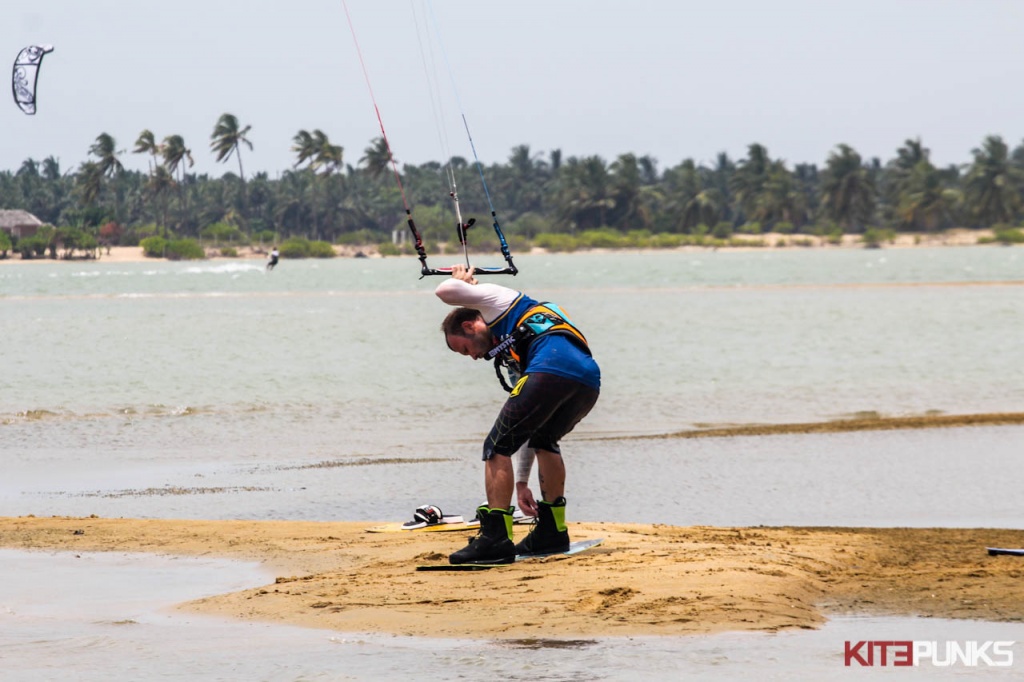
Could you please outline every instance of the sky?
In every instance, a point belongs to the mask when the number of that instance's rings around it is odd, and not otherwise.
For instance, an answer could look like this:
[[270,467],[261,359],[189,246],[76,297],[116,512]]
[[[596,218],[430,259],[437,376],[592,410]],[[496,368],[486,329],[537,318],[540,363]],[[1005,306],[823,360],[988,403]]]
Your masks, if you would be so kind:
[[227,111],[249,126],[253,151],[243,147],[245,174],[263,170],[273,177],[294,166],[293,138],[299,130],[321,129],[344,150],[344,163],[356,165],[380,130],[371,90],[397,162],[417,164],[457,156],[473,159],[463,117],[482,163],[506,162],[514,146],[526,145],[541,158],[558,149],[564,157],[598,155],[610,162],[623,153],[652,156],[662,171],[690,158],[709,165],[721,151],[742,159],[753,142],[767,146],[771,158],[822,165],[839,143],[849,144],[865,158],[891,159],[907,138],[920,138],[937,165],[966,164],[987,135],[1001,135],[1012,148],[1024,141],[1024,2],[1009,0],[651,0],[347,0],[355,41],[341,0],[34,0],[6,5],[0,28],[0,53],[12,64],[20,49],[29,44],[53,44],[40,69],[37,115],[23,115],[8,92],[0,109],[0,170],[16,170],[27,159],[58,158],[65,173],[88,159],[88,149],[101,132],[114,136],[126,168],[146,170],[147,158],[130,152],[144,128],[162,138],[182,134],[196,161],[191,171],[216,177],[238,168],[235,160],[218,164],[208,144],[217,119]]

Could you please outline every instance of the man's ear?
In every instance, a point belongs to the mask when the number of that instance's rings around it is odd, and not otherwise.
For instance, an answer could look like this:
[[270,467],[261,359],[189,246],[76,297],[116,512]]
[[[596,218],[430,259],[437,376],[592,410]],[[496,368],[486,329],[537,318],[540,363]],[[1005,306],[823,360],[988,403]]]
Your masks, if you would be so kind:
[[475,334],[475,319],[473,320],[467,320],[462,322],[461,326],[463,333],[467,336],[471,336]]

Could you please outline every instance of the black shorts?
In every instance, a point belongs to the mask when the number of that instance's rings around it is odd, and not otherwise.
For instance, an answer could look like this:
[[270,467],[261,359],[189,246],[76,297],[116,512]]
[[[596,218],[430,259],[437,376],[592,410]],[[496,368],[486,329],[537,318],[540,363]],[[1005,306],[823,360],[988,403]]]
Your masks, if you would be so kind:
[[560,453],[558,441],[568,433],[591,411],[599,396],[599,391],[574,380],[547,373],[532,373],[523,376],[509,396],[484,443],[482,460],[489,460],[496,454],[510,456],[526,444],[530,447]]

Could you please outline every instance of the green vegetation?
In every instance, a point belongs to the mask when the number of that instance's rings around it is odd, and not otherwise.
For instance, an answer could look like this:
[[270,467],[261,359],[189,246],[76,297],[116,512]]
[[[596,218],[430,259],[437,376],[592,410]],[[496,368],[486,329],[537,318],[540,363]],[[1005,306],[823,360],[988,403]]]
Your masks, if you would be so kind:
[[331,258],[336,255],[332,247],[329,243],[322,241],[311,241],[302,237],[294,237],[287,240],[280,245],[279,251],[282,258]]
[[[687,159],[661,170],[653,157],[624,153],[609,162],[599,156],[563,158],[559,149],[542,156],[523,144],[512,149],[507,161],[484,168],[503,229],[514,252],[535,244],[558,252],[587,248],[670,248],[674,246],[768,246],[764,233],[797,235],[790,243],[809,246],[812,235],[839,244],[844,235],[855,234],[865,246],[882,246],[900,232],[929,233],[956,227],[1000,229],[995,241],[1015,245],[1024,219],[1024,145],[1011,149],[1000,136],[987,136],[963,166],[936,167],[920,139],[907,139],[890,160],[864,159],[850,145],[838,144],[821,163],[786,164],[758,143],[750,144],[744,158],[733,160],[723,153],[707,165]],[[392,245],[393,234],[408,232],[403,201],[391,172],[390,156],[382,138],[371,141],[355,165],[345,163],[345,153],[321,129],[297,131],[291,141],[296,164],[273,178],[263,172],[246,177],[242,153],[254,147],[254,130],[227,112],[214,124],[209,143],[218,163],[238,163],[219,178],[194,172],[192,151],[180,134],[158,138],[151,130],[142,130],[130,153],[146,157],[148,172],[125,170],[121,146],[109,133],[101,133],[89,148],[89,159],[67,173],[54,157],[25,160],[16,171],[0,171],[0,207],[26,209],[52,227],[0,250],[16,250],[24,257],[64,258],[86,256],[105,246],[142,244],[153,257],[197,258],[204,249],[227,254],[241,246],[278,244],[285,258],[331,257],[330,244],[379,245],[384,254],[413,253],[408,241]],[[462,157],[449,162],[399,166],[405,194],[428,253],[457,249],[453,211],[444,190],[449,169],[459,186],[463,218],[476,217],[479,222],[468,233],[468,247],[475,251],[497,251],[488,204],[479,187],[477,168]]]
[[1024,233],[1018,228],[1014,228],[1004,225],[997,225],[993,230],[993,236],[991,239],[985,238],[979,240],[979,243],[995,242],[1005,245],[1021,244],[1024,243]]
[[248,244],[250,240],[246,234],[240,230],[237,226],[221,222],[217,222],[200,229],[200,235],[203,240],[215,242],[215,244],[226,243],[243,245]]
[[139,244],[143,248],[143,252],[146,257],[159,258],[165,257],[166,252],[167,240],[162,237],[157,236],[153,236],[142,239]]
[[861,237],[863,244],[868,248],[880,248],[884,242],[891,242],[895,240],[896,235],[894,230],[877,228],[872,227],[867,229]]
[[200,260],[206,258],[205,252],[202,246],[196,241],[192,239],[187,238],[183,239],[177,239],[169,241],[166,246],[166,257],[171,260]]
[[146,257],[165,258],[172,260],[200,260],[206,258],[205,252],[202,246],[194,239],[180,239],[168,240],[158,236],[153,236],[141,240],[140,244]]

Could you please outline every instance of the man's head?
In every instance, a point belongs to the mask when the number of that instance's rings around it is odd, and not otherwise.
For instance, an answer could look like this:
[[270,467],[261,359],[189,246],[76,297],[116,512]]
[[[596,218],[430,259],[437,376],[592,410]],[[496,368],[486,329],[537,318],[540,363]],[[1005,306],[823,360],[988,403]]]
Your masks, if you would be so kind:
[[453,351],[477,359],[484,358],[493,345],[493,338],[481,314],[477,310],[461,307],[453,310],[446,316],[441,325],[448,347]]

